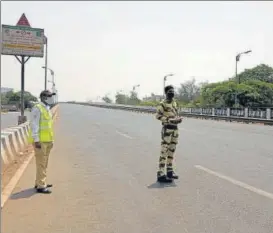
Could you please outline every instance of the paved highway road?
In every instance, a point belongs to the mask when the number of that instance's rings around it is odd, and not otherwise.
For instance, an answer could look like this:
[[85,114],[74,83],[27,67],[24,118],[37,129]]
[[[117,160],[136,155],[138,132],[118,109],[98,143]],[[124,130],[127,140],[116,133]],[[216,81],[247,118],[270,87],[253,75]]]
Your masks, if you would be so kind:
[[[20,114],[20,112],[7,112],[9,113],[1,114],[1,130],[11,127],[19,125],[18,124],[18,117]],[[25,114],[28,118],[29,116],[29,112],[25,112]]]
[[49,180],[54,183],[53,193],[47,196],[34,193],[32,189],[35,169],[33,160],[15,189],[13,194],[2,210],[2,233],[48,233],[69,233],[185,233],[273,233],[273,149],[272,145],[273,127],[190,119],[185,119],[180,130],[180,142],[176,155],[177,172],[181,178],[172,185],[160,185],[155,183],[160,141],[160,124],[150,115],[73,105],[61,105],[59,117],[56,123],[56,142],[50,161]]

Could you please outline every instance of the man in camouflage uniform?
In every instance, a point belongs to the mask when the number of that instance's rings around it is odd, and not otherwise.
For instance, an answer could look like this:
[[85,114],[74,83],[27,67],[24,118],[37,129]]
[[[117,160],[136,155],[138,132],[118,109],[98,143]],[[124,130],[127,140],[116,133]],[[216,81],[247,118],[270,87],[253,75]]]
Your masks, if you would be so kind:
[[[182,122],[182,118],[178,114],[177,104],[174,98],[174,87],[170,85],[165,87],[164,91],[165,91],[166,98],[161,102],[157,109],[156,118],[161,121],[163,126],[162,131],[161,154],[159,160],[159,169],[157,173],[157,178],[158,182],[168,183],[173,181],[173,179],[178,179],[178,177],[175,173],[173,169],[173,164],[174,154],[178,140],[179,133],[178,130],[178,124]],[[165,174],[165,169],[167,171]]]

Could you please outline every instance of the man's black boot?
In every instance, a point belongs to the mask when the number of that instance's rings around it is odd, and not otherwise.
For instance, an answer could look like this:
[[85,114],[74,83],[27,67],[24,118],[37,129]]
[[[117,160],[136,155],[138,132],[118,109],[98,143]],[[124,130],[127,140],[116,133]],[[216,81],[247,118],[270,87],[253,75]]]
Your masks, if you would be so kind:
[[53,192],[48,188],[37,188],[36,191],[38,193],[46,194],[50,194]]
[[157,181],[160,183],[171,183],[172,181],[172,179],[168,178],[166,175],[159,172],[157,174]]
[[167,177],[170,179],[179,179],[179,176],[174,173],[174,171],[168,171],[167,173]]
[[[54,186],[51,184],[47,184],[47,188],[50,188]],[[34,188],[37,189],[37,185],[36,184]]]

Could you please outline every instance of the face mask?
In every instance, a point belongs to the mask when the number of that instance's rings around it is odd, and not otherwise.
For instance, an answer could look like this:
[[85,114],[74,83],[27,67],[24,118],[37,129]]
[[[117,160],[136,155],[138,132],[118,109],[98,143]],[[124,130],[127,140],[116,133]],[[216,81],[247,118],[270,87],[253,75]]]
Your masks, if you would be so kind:
[[170,99],[174,98],[174,92],[168,92],[166,95],[168,99]]
[[48,97],[43,101],[48,105],[52,105],[54,103],[53,98],[54,97]]

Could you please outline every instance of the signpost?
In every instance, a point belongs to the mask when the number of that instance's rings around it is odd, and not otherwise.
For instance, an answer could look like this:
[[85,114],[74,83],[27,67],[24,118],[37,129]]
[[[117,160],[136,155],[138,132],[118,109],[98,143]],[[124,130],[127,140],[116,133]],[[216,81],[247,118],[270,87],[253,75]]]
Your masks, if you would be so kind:
[[26,17],[23,13],[16,26],[8,25],[2,25],[2,48],[1,55],[11,55],[15,56],[17,60],[21,63],[21,116],[19,116],[18,123],[19,125],[27,121],[26,116],[24,116],[24,105],[25,71],[25,65],[28,60],[32,57],[38,57],[42,58],[44,55],[44,29],[36,28],[32,28],[29,23],[28,19]]

